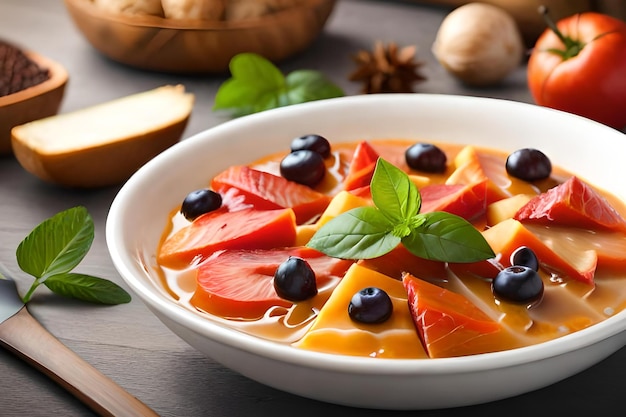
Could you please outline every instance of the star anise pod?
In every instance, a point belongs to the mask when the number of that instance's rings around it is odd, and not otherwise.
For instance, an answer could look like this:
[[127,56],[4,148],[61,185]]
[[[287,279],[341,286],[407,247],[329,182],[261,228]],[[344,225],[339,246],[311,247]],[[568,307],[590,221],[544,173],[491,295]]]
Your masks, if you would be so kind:
[[427,79],[418,72],[423,63],[415,61],[416,47],[412,45],[398,48],[397,44],[392,42],[386,46],[380,41],[376,41],[373,51],[359,51],[353,58],[359,67],[349,76],[349,81],[358,81],[363,82],[362,92],[366,94],[377,93],[413,93],[413,85]]

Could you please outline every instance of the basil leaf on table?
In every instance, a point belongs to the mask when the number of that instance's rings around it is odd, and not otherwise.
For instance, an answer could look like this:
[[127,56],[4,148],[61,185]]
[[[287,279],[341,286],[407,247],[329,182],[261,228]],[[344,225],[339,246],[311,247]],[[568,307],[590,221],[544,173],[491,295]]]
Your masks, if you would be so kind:
[[406,173],[380,157],[377,161],[370,185],[374,207],[362,207],[350,210],[339,215],[323,225],[312,237],[307,245],[329,256],[345,259],[371,259],[388,253],[401,243],[413,254],[424,259],[457,263],[474,262],[491,258],[496,256],[480,232],[470,223],[461,217],[445,212],[419,213],[421,205],[421,194]]
[[271,109],[310,101],[343,96],[344,92],[337,86],[328,80],[322,73],[312,70],[300,70],[294,71],[286,76],[269,60],[257,54],[251,53],[241,53],[232,58],[229,65],[231,77],[220,86],[216,95],[213,110],[229,110],[234,118]]
[[75,273],[64,273],[51,276],[43,283],[52,291],[57,294],[93,303],[106,304],[116,304],[131,302],[130,294],[114,283],[108,280],[88,275]]
[[94,238],[94,227],[93,220],[85,207],[79,206],[61,212],[45,220],[33,229],[29,235],[20,243],[16,251],[18,265],[25,272],[33,276],[35,280],[22,299],[24,303],[29,302],[35,290],[42,284],[46,285],[49,289],[58,294],[87,301],[104,304],[118,304],[130,302],[131,298],[127,292],[116,284],[104,279],[83,274],[70,273],[82,261],[89,250]]
[[16,252],[18,264],[23,271],[38,278],[44,278],[51,275],[70,271],[79,264],[87,253],[94,238],[94,226],[91,218],[84,207],[80,207],[61,212],[39,224],[31,232],[19,245]]

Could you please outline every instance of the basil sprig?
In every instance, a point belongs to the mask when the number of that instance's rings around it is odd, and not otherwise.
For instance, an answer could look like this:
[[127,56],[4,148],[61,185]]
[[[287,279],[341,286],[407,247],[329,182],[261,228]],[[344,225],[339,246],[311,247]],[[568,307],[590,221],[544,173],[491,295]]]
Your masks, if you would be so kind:
[[35,290],[42,284],[49,288],[52,292],[68,297],[99,304],[118,304],[131,302],[131,297],[127,292],[116,284],[108,280],[84,274],[71,272],[83,259],[88,252],[94,239],[94,223],[86,208],[79,206],[61,212],[45,220],[33,229],[29,235],[20,243],[16,251],[18,265],[25,272],[35,277],[35,281],[21,300],[25,303],[30,301]]
[[421,203],[421,196],[417,188],[406,173],[379,157],[371,182],[371,193],[374,206],[359,207],[345,212],[326,223],[316,232],[307,245],[332,257],[346,259],[369,259],[381,256],[389,252],[401,243],[413,254],[424,259],[456,263],[474,262],[491,258],[496,256],[480,232],[470,223],[461,217],[445,212],[420,213]]
[[212,110],[229,110],[234,117],[242,116],[274,108],[317,100],[344,96],[343,90],[328,80],[321,72],[312,70],[296,70],[285,76],[277,67],[264,57],[253,53],[242,53],[233,57],[228,65],[232,76],[219,87]]

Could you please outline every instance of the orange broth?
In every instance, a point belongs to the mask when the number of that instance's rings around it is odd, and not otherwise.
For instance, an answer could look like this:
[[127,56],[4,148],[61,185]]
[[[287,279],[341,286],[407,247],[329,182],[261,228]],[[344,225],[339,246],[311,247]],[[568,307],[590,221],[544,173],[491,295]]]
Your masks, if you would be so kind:
[[[597,249],[599,261],[592,285],[540,271],[545,287],[543,299],[535,305],[529,306],[498,301],[492,294],[490,281],[478,276],[473,272],[446,265],[442,268],[436,267],[429,273],[422,264],[415,273],[422,274],[421,278],[463,295],[503,328],[503,335],[483,352],[502,350],[535,344],[574,332],[599,322],[626,308],[626,272],[622,266],[620,254],[626,253],[626,236],[615,233],[533,225],[527,227],[543,241],[556,237],[568,247],[560,249],[575,255],[578,250]],[[340,280],[333,280],[312,300],[296,303],[290,308],[276,307],[269,310],[262,319],[254,320],[239,320],[222,318],[201,311],[190,302],[195,289],[195,265],[178,270],[155,265],[154,269],[158,274],[164,289],[182,305],[200,315],[246,333],[278,342],[297,346],[315,321],[320,310]],[[370,339],[383,338],[393,330],[387,324],[379,325],[350,343],[345,342],[345,316],[330,319],[330,336],[324,336],[327,346],[310,347],[315,350],[341,354],[407,358],[425,357],[423,353],[403,350],[396,354],[393,349],[383,352],[363,352],[356,345]],[[477,148],[487,171],[493,163],[492,180],[504,195],[527,194],[538,194],[569,178],[571,174],[555,166],[550,178],[533,184],[510,178],[502,172],[507,155],[495,149]],[[333,196],[341,189],[341,182],[347,173],[356,143],[334,144],[331,157],[327,159],[327,176],[315,189]],[[369,141],[380,156],[413,175],[427,175],[409,169],[404,159],[404,151],[415,141],[399,140]],[[443,174],[427,174],[431,184],[443,183],[454,170],[454,159],[465,146],[456,144],[436,143],[448,156],[448,170]],[[280,161],[285,152],[268,156],[250,164],[250,167],[278,174]],[[163,234],[163,240],[176,231],[190,223],[175,208]],[[362,265],[383,271],[397,279],[400,271],[374,261],[365,261]],[[623,217],[626,213],[625,205],[615,197],[594,187],[600,193],[604,196]],[[488,227],[484,216],[472,222],[480,230]],[[400,337],[392,343],[403,343]],[[362,331],[364,326],[356,324]]]

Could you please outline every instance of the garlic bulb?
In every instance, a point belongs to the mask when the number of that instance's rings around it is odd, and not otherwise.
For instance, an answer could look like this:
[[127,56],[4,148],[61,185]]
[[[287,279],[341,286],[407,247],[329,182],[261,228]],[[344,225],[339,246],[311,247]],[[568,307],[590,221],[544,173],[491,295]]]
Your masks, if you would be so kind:
[[499,82],[520,65],[523,57],[524,45],[522,37],[515,21],[509,13],[499,7],[484,3],[469,3],[452,11],[443,21],[437,33],[432,50],[437,59],[446,70],[467,84],[475,86],[485,86],[495,84]]

